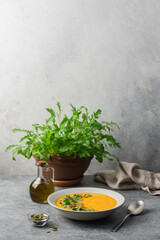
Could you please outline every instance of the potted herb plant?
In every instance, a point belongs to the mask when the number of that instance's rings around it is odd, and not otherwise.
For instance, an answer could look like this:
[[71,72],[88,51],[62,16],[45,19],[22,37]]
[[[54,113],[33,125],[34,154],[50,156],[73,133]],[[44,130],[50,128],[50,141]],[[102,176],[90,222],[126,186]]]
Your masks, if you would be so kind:
[[60,103],[57,101],[58,112],[56,113],[53,109],[47,108],[46,109],[50,114],[44,125],[36,124],[32,124],[33,130],[27,130],[14,128],[13,132],[23,132],[24,136],[20,140],[18,145],[9,145],[5,151],[12,150],[13,152],[13,160],[15,160],[15,154],[20,154],[29,159],[33,156],[37,161],[42,160],[48,162],[48,165],[54,168],[54,182],[56,186],[64,186],[76,184],[82,180],[84,172],[86,171],[92,158],[94,157],[101,163],[105,157],[112,162],[115,159],[119,161],[117,157],[109,152],[109,147],[120,147],[120,145],[111,134],[114,126],[118,127],[117,123],[102,121],[103,122],[97,121],[101,114],[101,110],[99,109],[91,114],[90,115],[86,107],[82,106],[78,109],[71,105],[72,114],[69,118],[66,114],[61,117],[62,112]]

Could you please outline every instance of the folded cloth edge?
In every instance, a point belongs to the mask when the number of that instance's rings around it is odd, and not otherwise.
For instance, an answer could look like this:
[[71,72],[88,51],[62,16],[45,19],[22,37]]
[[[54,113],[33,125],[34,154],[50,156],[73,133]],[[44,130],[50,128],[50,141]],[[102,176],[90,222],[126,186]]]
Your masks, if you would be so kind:
[[160,195],[160,173],[155,173],[144,170],[142,170],[139,164],[135,163],[124,162],[120,162],[120,164],[117,164],[115,170],[101,170],[94,173],[94,180],[100,182],[105,183],[110,187],[114,189],[121,190],[128,190],[141,189],[148,192],[152,195]]

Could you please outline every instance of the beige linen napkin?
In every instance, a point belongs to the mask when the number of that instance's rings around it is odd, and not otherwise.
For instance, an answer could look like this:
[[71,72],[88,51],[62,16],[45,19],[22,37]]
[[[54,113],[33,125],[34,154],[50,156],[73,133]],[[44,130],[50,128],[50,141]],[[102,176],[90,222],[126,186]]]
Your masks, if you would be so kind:
[[135,163],[121,162],[117,165],[115,170],[102,170],[95,173],[94,172],[94,177],[95,181],[99,181],[100,182],[105,183],[110,187],[114,189],[124,190],[135,189],[142,189],[149,192],[152,195],[160,195],[160,173],[155,173],[147,171],[141,169],[139,165]]

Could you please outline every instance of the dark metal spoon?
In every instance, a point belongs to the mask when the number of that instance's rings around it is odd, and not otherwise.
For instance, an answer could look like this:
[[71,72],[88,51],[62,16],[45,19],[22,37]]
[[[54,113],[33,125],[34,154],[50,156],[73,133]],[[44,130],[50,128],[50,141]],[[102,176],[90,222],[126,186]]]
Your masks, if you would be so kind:
[[127,215],[125,217],[120,223],[113,227],[111,231],[114,232],[116,232],[125,221],[130,215],[137,215],[141,213],[143,211],[144,207],[144,202],[140,200],[138,201],[133,202],[131,205],[130,204],[127,211]]

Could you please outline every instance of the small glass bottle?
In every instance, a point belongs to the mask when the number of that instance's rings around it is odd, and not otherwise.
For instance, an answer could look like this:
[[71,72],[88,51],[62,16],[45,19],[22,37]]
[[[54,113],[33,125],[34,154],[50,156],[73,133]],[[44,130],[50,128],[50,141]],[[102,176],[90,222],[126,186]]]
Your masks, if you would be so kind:
[[53,182],[53,172],[54,172],[53,168],[49,167],[46,167],[49,165],[44,161],[38,161],[40,162],[36,163],[37,169],[37,177],[30,185],[29,192],[30,190],[30,196],[32,200],[33,201],[39,203],[47,203],[47,199],[49,195],[53,193],[55,190],[55,188]]

